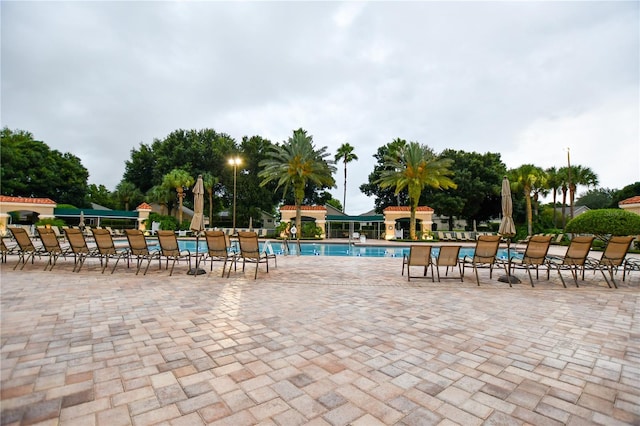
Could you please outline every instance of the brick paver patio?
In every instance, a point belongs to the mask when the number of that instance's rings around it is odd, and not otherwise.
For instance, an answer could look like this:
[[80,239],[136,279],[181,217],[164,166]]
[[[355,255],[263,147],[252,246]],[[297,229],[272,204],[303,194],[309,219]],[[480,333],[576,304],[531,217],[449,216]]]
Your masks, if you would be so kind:
[[213,273],[196,277],[186,275],[186,264],[177,266],[173,276],[153,265],[147,276],[135,275],[135,270],[120,265],[113,275],[101,274],[97,261],[91,258],[80,273],[71,273],[72,261],[61,261],[52,272],[43,271],[45,259],[13,272],[14,257],[1,267],[1,425],[303,425],[525,425],[640,424],[640,274],[635,273],[617,289],[609,289],[600,276],[589,273],[580,288],[563,289],[556,278],[540,280],[533,289],[519,270],[523,283],[510,288],[482,271],[480,288],[471,273],[460,281],[407,280],[400,275],[401,258],[278,257],[278,266],[252,280],[254,270],[232,272],[229,279],[219,277],[221,265],[215,263]]

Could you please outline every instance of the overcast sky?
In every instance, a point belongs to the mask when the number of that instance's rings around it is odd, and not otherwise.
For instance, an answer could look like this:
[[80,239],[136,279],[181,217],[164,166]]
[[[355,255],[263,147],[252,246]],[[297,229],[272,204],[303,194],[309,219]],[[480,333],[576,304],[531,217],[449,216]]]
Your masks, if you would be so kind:
[[[529,162],[545,168],[566,166],[568,147],[572,163],[590,167],[598,176],[602,187],[619,189],[640,179],[640,2],[187,2],[57,2],[1,1],[1,126],[28,131],[52,148],[77,155],[90,173],[89,182],[106,186],[111,191],[121,179],[132,148],[163,138],[176,129],[215,129],[240,141],[243,136],[259,135],[275,142],[283,142],[300,126],[313,136],[317,147],[328,146],[332,155],[344,141],[353,145],[360,160],[349,164],[346,212],[357,215],[373,208],[373,200],[361,195],[358,189],[372,171],[377,148],[398,138],[424,143],[439,152],[445,149],[499,153],[509,169]],[[343,177],[340,162],[333,196],[342,201]]]

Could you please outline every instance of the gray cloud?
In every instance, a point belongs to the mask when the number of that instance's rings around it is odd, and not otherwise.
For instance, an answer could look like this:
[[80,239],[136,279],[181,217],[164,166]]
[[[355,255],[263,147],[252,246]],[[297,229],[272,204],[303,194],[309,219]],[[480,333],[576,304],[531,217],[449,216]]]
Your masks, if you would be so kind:
[[[501,153],[509,168],[528,162],[544,166],[564,166],[567,146],[578,163],[593,168],[604,186],[619,188],[640,179],[638,2],[95,2],[2,2],[2,126],[27,130],[53,148],[78,155],[90,172],[90,181],[113,189],[121,178],[131,149],[180,128],[214,128],[239,140],[245,135],[259,134],[276,142],[284,140],[299,126],[309,130],[318,146],[327,145],[333,152],[343,141],[354,145],[360,160],[350,165],[347,207],[350,213],[362,213],[374,205],[356,189],[372,170],[375,149],[398,137],[427,144],[437,151],[447,148]],[[334,195],[341,200],[341,178]]]

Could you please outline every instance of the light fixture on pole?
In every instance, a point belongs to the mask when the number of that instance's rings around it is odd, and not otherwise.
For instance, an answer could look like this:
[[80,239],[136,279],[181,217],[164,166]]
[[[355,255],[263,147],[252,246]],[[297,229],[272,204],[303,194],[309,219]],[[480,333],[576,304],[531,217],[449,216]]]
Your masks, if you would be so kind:
[[237,174],[237,168],[242,162],[241,158],[237,157],[228,160],[228,163],[233,166],[234,170],[233,191],[233,212],[232,216],[233,230],[233,234],[237,233],[236,232],[236,196]]

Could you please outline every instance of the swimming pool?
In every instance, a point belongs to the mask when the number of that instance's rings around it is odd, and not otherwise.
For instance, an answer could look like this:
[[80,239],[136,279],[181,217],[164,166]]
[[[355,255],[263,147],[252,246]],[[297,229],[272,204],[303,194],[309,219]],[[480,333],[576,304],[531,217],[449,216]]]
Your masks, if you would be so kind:
[[[387,246],[371,245],[356,245],[345,243],[315,243],[305,242],[300,244],[300,255],[307,256],[330,256],[353,257],[397,257],[401,258],[406,254],[408,255],[410,250],[409,246],[399,246],[391,245]],[[280,241],[269,241],[268,243],[274,253],[280,255],[287,254],[284,243]],[[179,240],[180,249],[186,249],[192,252],[196,251],[195,240]],[[459,257],[472,256],[474,251],[474,247],[461,247]],[[294,255],[298,254],[297,244],[289,242],[289,254]],[[198,249],[201,253],[207,250],[206,241],[200,240]],[[503,259],[507,258],[507,249],[499,249],[497,257]],[[434,247],[434,257],[438,254],[438,247]],[[265,246],[261,241],[260,245],[261,251]],[[511,256],[516,255],[515,251],[511,250]]]

